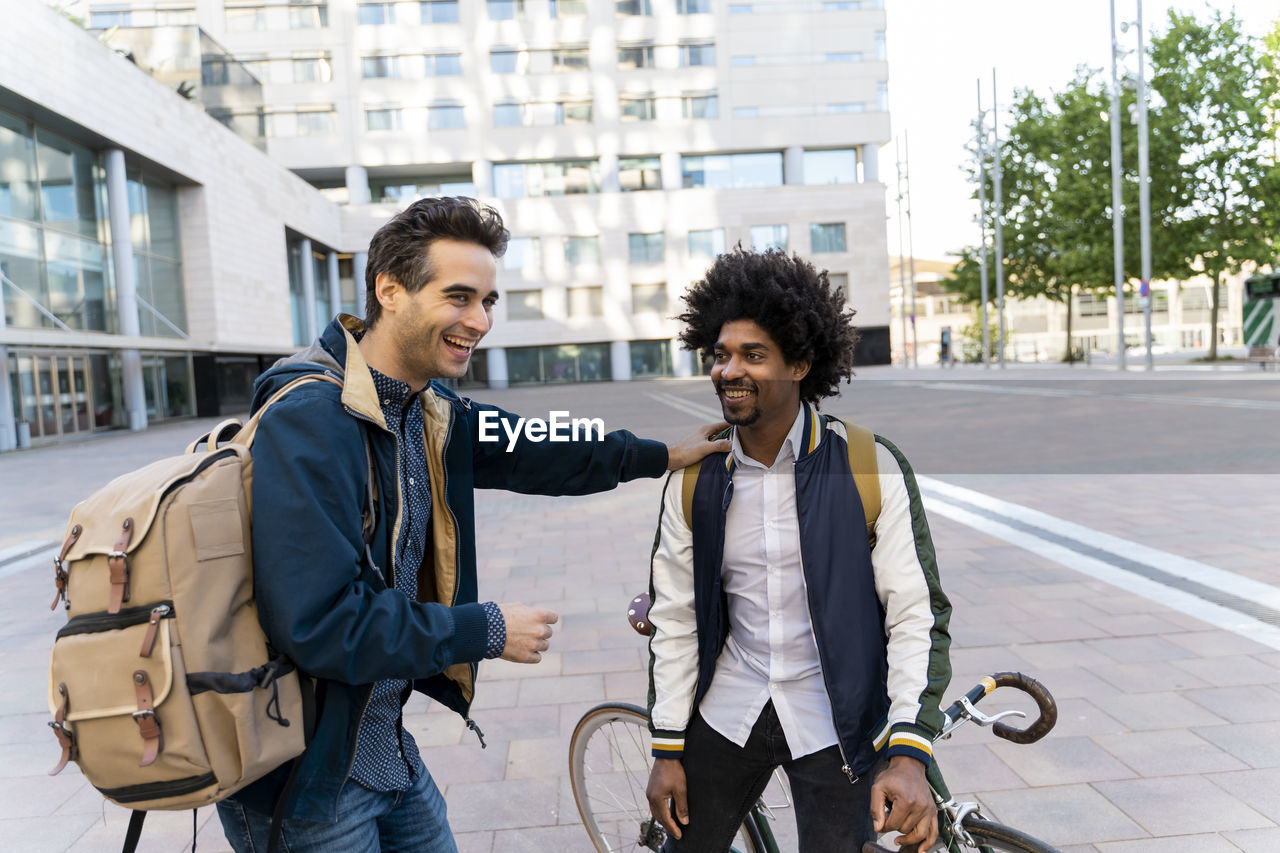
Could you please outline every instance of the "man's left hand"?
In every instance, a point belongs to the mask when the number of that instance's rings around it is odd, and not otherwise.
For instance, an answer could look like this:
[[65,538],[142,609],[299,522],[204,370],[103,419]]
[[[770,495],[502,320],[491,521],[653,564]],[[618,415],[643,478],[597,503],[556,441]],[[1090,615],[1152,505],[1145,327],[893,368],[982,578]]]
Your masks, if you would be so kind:
[[886,769],[875,778],[871,793],[871,809],[874,829],[878,833],[896,831],[902,833],[893,840],[897,845],[918,844],[920,850],[930,850],[938,838],[937,812],[932,793],[925,776],[925,765],[916,759],[906,756],[894,756]]
[[729,452],[732,447],[731,439],[713,440],[716,435],[729,427],[727,421],[702,426],[676,444],[667,446],[669,456],[667,470],[672,471],[686,467],[701,460],[707,455],[714,452]]

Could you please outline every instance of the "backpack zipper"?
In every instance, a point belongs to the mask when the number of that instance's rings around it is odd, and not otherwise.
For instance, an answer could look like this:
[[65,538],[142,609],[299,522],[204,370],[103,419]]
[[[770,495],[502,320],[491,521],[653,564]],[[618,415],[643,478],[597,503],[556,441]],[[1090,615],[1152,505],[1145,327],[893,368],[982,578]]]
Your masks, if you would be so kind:
[[112,614],[105,611],[82,614],[72,618],[57,632],[56,639],[78,634],[102,632],[130,627],[146,623],[158,624],[160,618],[175,618],[173,602],[167,600],[151,605],[138,606],[122,609],[119,613]]

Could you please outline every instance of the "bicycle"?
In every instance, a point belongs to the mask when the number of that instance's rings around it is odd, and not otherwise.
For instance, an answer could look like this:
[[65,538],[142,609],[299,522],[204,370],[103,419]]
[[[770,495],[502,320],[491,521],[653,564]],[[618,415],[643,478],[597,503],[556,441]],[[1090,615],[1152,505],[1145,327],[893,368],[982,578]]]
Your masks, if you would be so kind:
[[[572,789],[581,819],[598,853],[647,850],[659,852],[666,840],[666,830],[652,817],[645,791],[652,760],[647,711],[631,703],[606,702],[589,709],[579,720],[571,738],[569,754]],[[969,722],[992,728],[994,735],[1021,745],[1042,739],[1057,722],[1057,706],[1048,690],[1032,677],[1017,672],[999,672],[986,677],[944,711],[946,722],[934,742],[947,739],[961,726]],[[1059,853],[1057,849],[1019,830],[985,819],[978,803],[957,801],[951,794],[934,760],[926,775],[938,809],[939,839],[933,850],[949,853]],[[760,799],[749,812],[733,842],[731,853],[781,853],[769,824],[774,818],[771,808]],[[1013,688],[1029,695],[1038,708],[1038,718],[1023,730],[1001,722],[1008,717],[1026,717],[1022,711],[1006,711],[988,717],[974,707],[989,694],[1001,687]],[[649,596],[643,593],[630,602],[627,617],[636,631],[647,637],[653,630],[647,620]],[[869,841],[861,853],[890,853],[890,849]],[[898,853],[917,853],[912,846]]]

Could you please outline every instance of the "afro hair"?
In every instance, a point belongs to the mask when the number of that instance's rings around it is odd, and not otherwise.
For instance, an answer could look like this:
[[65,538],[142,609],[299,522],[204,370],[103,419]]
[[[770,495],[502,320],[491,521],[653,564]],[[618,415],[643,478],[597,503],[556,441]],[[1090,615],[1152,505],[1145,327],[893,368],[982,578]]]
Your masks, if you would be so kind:
[[682,297],[688,309],[677,318],[686,326],[679,336],[684,348],[698,352],[704,359],[710,357],[723,325],[736,320],[749,319],[764,329],[778,345],[788,364],[807,362],[811,368],[800,384],[800,399],[813,403],[838,394],[838,385],[853,374],[853,354],[857,336],[852,320],[854,311],[846,308],[844,288],[831,288],[826,274],[798,256],[771,249],[759,254],[739,247],[716,258],[701,280],[694,283]]

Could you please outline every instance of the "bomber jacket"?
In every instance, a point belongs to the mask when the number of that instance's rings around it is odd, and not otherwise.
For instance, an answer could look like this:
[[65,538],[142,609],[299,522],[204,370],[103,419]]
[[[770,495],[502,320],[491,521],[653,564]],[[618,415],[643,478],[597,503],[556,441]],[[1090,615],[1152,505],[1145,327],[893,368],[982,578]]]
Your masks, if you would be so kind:
[[[938,705],[950,679],[948,620],[951,606],[939,583],[934,548],[913,472],[900,450],[876,435],[876,455],[882,505],[874,529],[874,549],[849,463],[844,423],[820,414],[812,404],[804,404],[804,443],[794,465],[802,569],[810,618],[845,771],[851,780],[872,768],[880,756],[909,755],[929,764],[932,741],[944,721]],[[720,581],[726,517],[733,495],[734,456],[720,452],[704,459],[693,495],[690,529],[681,506],[683,479],[689,469],[674,471],[667,480],[651,561],[650,715],[655,757],[682,758],[685,729],[709,687],[730,628],[727,598]]]
[[[501,441],[480,441],[480,413],[516,426],[517,415],[463,398],[434,381],[421,394],[428,473],[433,496],[428,549],[418,570],[418,600],[387,592],[387,579],[395,578],[394,546],[401,521],[397,450],[394,434],[387,428],[369,370],[356,343],[364,331],[359,319],[340,314],[312,347],[275,365],[257,380],[253,405],[255,412],[278,389],[303,374],[325,372],[343,381],[341,388],[325,381],[301,385],[271,406],[261,419],[252,449],[254,590],[261,623],[271,645],[316,680],[317,714],[313,739],[304,753],[285,816],[331,823],[355,755],[355,738],[375,681],[395,677],[412,681],[401,702],[417,689],[466,718],[474,695],[477,664],[486,652],[487,618],[478,601],[473,488],[498,488],[528,494],[559,495],[595,493],[639,477],[660,477],[667,465],[666,446],[617,430],[598,441],[532,442],[522,435],[509,452],[504,428]],[[287,777],[288,763],[234,795],[245,806],[270,815]],[[366,437],[375,478],[374,530],[367,561],[361,525],[370,468]]]

